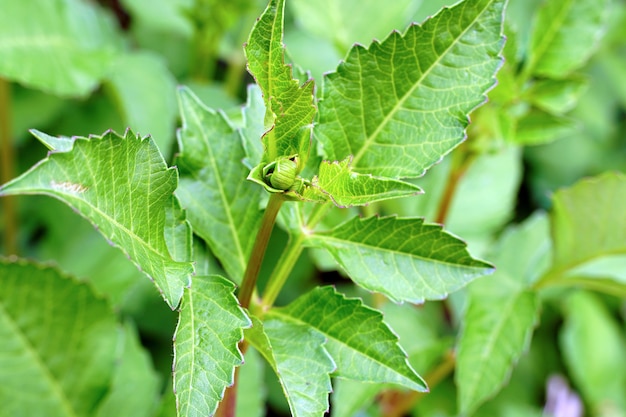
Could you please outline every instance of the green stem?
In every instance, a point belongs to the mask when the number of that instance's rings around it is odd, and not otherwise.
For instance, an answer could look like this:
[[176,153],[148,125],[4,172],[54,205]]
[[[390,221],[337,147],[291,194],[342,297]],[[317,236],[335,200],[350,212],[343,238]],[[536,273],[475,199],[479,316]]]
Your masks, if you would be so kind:
[[272,194],[270,198],[264,214],[259,232],[257,234],[250,258],[248,262],[238,297],[241,306],[245,308],[249,307],[251,299],[256,287],[256,283],[266,250],[277,215],[283,202],[282,196],[278,194]]
[[[11,112],[10,83],[0,77],[0,184],[4,184],[13,178],[14,174],[14,160],[15,162],[13,143],[11,137]],[[15,205],[15,199],[12,195],[2,198],[2,208],[5,218],[5,230],[3,242],[6,254],[17,254],[17,211]]]
[[298,235],[290,238],[284,251],[269,280],[262,298],[261,305],[262,310],[266,311],[271,308],[294,267],[303,249],[303,243],[306,238],[307,234],[312,233],[313,228],[323,217],[331,206],[328,202],[327,204],[319,204],[315,206],[306,224]]

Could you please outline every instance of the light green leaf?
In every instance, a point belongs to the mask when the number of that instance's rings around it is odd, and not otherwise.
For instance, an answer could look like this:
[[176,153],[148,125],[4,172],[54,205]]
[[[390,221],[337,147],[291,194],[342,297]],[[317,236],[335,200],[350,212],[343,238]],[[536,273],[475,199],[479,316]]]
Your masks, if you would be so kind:
[[605,30],[607,22],[610,0],[563,0],[561,1],[547,1],[543,3],[536,15],[530,42],[528,63],[526,70],[534,74],[551,78],[563,78],[567,76],[573,71],[583,65],[594,51]]
[[107,77],[107,86],[118,103],[126,126],[145,136],[150,135],[167,159],[171,153],[174,136],[174,131],[176,116],[176,98],[175,93],[176,81],[160,57],[147,52],[121,55],[115,61]]
[[260,209],[260,189],[246,180],[248,171],[242,162],[245,155],[240,134],[230,126],[225,116],[204,106],[190,90],[184,88],[178,91],[183,122],[183,128],[179,132],[179,144],[182,154],[175,160],[181,174],[180,184],[176,192],[187,212],[195,233],[205,240],[230,277],[237,282],[241,280],[254,242],[252,238],[259,228],[262,213]]
[[252,325],[233,294],[235,287],[233,283],[222,277],[213,275],[194,277],[192,286],[186,293],[182,301],[179,322],[175,333],[174,356],[174,385],[180,417],[196,417],[213,415],[224,394],[225,388],[233,384],[235,367],[243,364],[243,358],[237,344],[243,339],[243,329]]
[[494,261],[497,268],[496,273],[492,276],[481,279],[470,285],[466,311],[458,344],[457,364],[455,378],[458,389],[459,414],[469,415],[483,402],[497,393],[509,377],[513,367],[524,351],[528,348],[533,330],[538,321],[539,313],[539,300],[537,294],[528,289],[535,278],[545,268],[550,259],[550,250],[546,215],[538,215],[517,228],[511,229],[504,235],[493,251],[496,255]]
[[88,415],[98,404],[109,389],[117,355],[116,348],[120,334],[114,313],[104,300],[95,296],[89,287],[61,274],[58,270],[21,260],[11,261],[0,258],[0,338],[0,401],[2,405],[0,416],[29,416],[74,417],[78,415]]
[[246,338],[266,359],[278,377],[294,417],[314,416],[321,417],[329,409],[328,396],[331,391],[330,373],[334,371],[335,364],[324,347],[325,341],[324,337],[307,326],[287,320],[271,318],[262,323],[259,319],[253,318],[253,328],[246,332]]
[[238,392],[242,394],[236,396],[236,417],[265,417],[265,404],[267,392],[264,379],[264,362],[258,351],[249,346],[245,354],[245,364],[239,369],[238,380]]
[[154,415],[161,384],[159,378],[152,365],[152,359],[146,350],[141,345],[137,332],[131,325],[126,324],[118,349],[118,356],[110,389],[94,416],[99,417],[121,416],[150,417]]
[[560,282],[563,285],[575,287],[583,287],[592,290],[604,292],[620,298],[626,298],[626,255],[607,255],[585,263],[566,272],[564,280]]
[[33,129],[29,132],[34,136],[51,151],[63,152],[67,152],[71,151],[74,143],[75,138],[68,137],[64,136],[56,137],[52,136],[40,131]]
[[574,108],[578,102],[578,100],[588,86],[588,82],[585,78],[579,77],[570,77],[572,78],[561,80],[539,80],[534,82],[528,93],[530,101],[535,105],[541,109],[555,115],[561,115],[566,113]]
[[351,417],[360,416],[359,411],[369,406],[384,386],[381,384],[369,383],[348,379],[337,378],[333,383],[333,392],[331,397],[332,413],[332,417]]
[[626,413],[626,361],[624,361],[624,352],[626,352],[626,342],[623,331],[600,299],[590,293],[576,292],[565,300],[565,323],[560,334],[560,344],[564,355],[565,363],[573,379],[587,403],[592,406],[591,415],[618,415]]
[[[172,195],[177,185],[177,171],[167,167],[158,149],[150,138],[142,138],[129,131],[122,137],[113,132],[109,132],[102,136],[75,139],[71,150],[63,152],[53,152],[21,176],[0,187],[0,196],[22,194],[41,194],[55,197],[72,207],[96,226],[100,233],[113,244],[123,250],[142,271],[153,279],[170,307],[175,308],[179,303],[184,287],[189,285],[193,268],[189,258],[173,258],[169,245],[189,245],[189,226],[180,211],[172,213],[179,206]],[[177,243],[166,241],[166,234],[169,238],[176,237]]]
[[579,127],[576,121],[566,117],[547,113],[537,109],[534,109],[518,120],[516,133],[514,137],[514,142],[518,144],[527,145],[536,145],[548,143],[575,134]]
[[555,278],[571,269],[604,256],[626,254],[626,198],[626,176],[620,173],[606,173],[598,177],[582,180],[573,186],[555,193],[552,220],[552,233],[555,250],[553,268],[547,275],[547,279]]
[[316,111],[313,102],[313,81],[307,81],[301,86],[293,77],[292,67],[285,64],[283,38],[284,12],[284,0],[271,0],[266,9],[253,28],[245,48],[249,71],[255,78],[263,93],[266,108],[265,127],[267,131],[263,137],[265,151],[263,161],[270,162],[282,156],[287,157],[299,155],[301,169],[306,163],[310,146],[310,127]]
[[494,75],[503,60],[498,56],[504,43],[501,30],[504,1],[499,0],[466,0],[449,9],[445,9],[421,25],[410,26],[404,34],[394,33],[381,43],[375,42],[367,49],[359,45],[354,46],[344,62],[324,80],[323,97],[319,104],[320,117],[314,133],[323,146],[324,158],[332,160],[342,160],[350,155],[354,156],[353,164],[356,171],[384,177],[417,177],[462,141],[468,121],[467,114],[485,101],[485,94],[495,83]]
[[266,109],[263,101],[263,97],[260,88],[255,84],[250,84],[247,90],[247,99],[246,104],[242,111],[244,126],[242,130],[243,144],[246,155],[244,162],[249,169],[251,169],[261,163],[263,152],[263,147],[261,139],[265,131],[263,121]]
[[406,354],[398,344],[398,338],[383,321],[383,317],[381,313],[363,305],[361,299],[349,299],[338,293],[332,287],[318,287],[297,299],[285,308],[272,310],[271,316],[304,325],[314,329],[327,338],[326,348],[337,365],[336,376],[368,382],[382,382],[398,384],[417,391],[427,391],[425,383],[408,364]]
[[442,230],[441,225],[427,224],[421,218],[371,217],[366,219],[354,218],[330,231],[317,233],[308,236],[306,244],[327,249],[339,264],[356,283],[370,291],[380,292],[395,301],[402,302],[420,303],[428,299],[443,299],[450,293],[460,288],[477,277],[490,273],[493,269],[489,264],[473,259],[468,253],[464,242]]
[[19,82],[30,88],[40,89],[55,95],[72,96],[85,96],[95,89],[108,70],[117,52],[119,41],[114,20],[95,4],[77,0],[31,0],[27,1],[3,1],[0,17],[0,75],[5,78]]
[[392,179],[375,177],[370,174],[359,174],[353,171],[351,165],[351,157],[347,157],[344,161],[338,162],[323,161],[319,168],[319,174],[311,180],[312,186],[307,188],[303,194],[304,198],[307,199],[307,190],[331,199],[334,204],[340,207],[356,206],[399,197],[414,195],[422,192],[420,188],[410,183]]
[[[295,17],[302,28],[319,37],[326,39],[334,45],[343,55],[353,43],[369,44],[373,39],[383,39],[393,30],[407,25],[421,2],[413,0],[396,0],[392,2],[364,2],[360,0],[344,0],[340,1],[328,0],[296,0],[289,3],[293,6]],[[355,13],[358,9],[358,18],[354,18]]]

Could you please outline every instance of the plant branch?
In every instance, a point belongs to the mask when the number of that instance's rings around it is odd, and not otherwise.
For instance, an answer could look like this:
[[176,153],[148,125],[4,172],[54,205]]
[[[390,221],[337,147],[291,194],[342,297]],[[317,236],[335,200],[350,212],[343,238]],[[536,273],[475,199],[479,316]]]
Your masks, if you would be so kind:
[[[11,112],[10,83],[6,80],[0,78],[0,184],[4,184],[14,177],[14,149],[11,134]],[[16,198],[12,196],[2,197],[2,210],[4,214],[5,230],[3,242],[6,254],[17,254],[17,213],[15,205]]]
[[[420,399],[424,397],[425,393],[418,392],[414,391],[410,392],[402,392],[393,390],[384,394],[380,402],[381,411],[382,415],[389,417],[400,417],[409,413],[410,411]],[[451,374],[455,367],[456,363],[456,358],[453,351],[448,351],[443,358],[443,361],[425,377],[426,382],[430,389],[434,388],[437,385],[449,375]]]
[[258,276],[265,254],[277,215],[283,202],[282,196],[278,194],[272,194],[270,198],[263,217],[260,229],[257,234],[256,238],[244,276],[238,297],[241,307],[248,308],[253,294],[255,290]]
[[462,151],[462,149],[458,149],[456,153],[453,153],[452,168],[445,187],[443,195],[440,201],[435,222],[440,224],[444,224],[449,212],[456,190],[461,179],[471,164],[473,157]]

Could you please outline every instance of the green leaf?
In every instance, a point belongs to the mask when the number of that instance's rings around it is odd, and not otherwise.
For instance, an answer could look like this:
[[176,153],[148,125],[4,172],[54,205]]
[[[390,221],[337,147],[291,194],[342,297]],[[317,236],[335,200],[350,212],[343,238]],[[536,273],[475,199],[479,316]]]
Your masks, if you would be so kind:
[[562,1],[548,1],[543,3],[536,15],[530,42],[528,63],[526,70],[536,75],[552,78],[563,78],[584,64],[595,49],[604,32],[607,21],[610,0],[564,0]]
[[384,177],[417,177],[461,142],[468,122],[467,114],[485,101],[485,94],[495,83],[494,75],[503,60],[498,56],[504,43],[501,30],[504,1],[497,0],[467,0],[441,12],[421,25],[413,25],[403,34],[395,32],[381,43],[375,42],[367,49],[359,45],[354,46],[337,71],[326,76],[319,108],[320,117],[314,133],[322,145],[325,159],[342,160],[350,155],[354,156],[353,164],[356,171]]
[[534,83],[528,92],[530,101],[539,108],[554,115],[561,115],[573,109],[578,102],[578,100],[588,85],[588,81],[584,78],[580,77],[571,77],[570,79],[558,80],[539,80]]
[[97,298],[88,286],[63,275],[56,269],[39,265],[22,260],[12,261],[0,258],[0,341],[0,401],[2,405],[0,414],[4,416],[30,416],[71,417],[90,414],[106,394],[111,382],[117,356],[116,347],[121,334],[114,313],[104,300]]
[[496,255],[494,262],[497,268],[496,273],[492,276],[481,279],[469,286],[469,295],[458,346],[457,364],[455,378],[458,389],[459,412],[463,415],[469,415],[483,402],[497,393],[509,377],[514,365],[529,345],[532,332],[538,321],[539,315],[539,300],[537,295],[529,289],[536,276],[545,270],[550,258],[550,251],[547,219],[543,214],[530,219],[520,227],[509,229],[493,250]]
[[176,192],[187,212],[195,233],[205,240],[230,277],[237,282],[241,280],[254,242],[251,237],[255,236],[259,227],[262,213],[260,209],[260,192],[257,187],[245,180],[248,172],[247,168],[241,162],[245,156],[240,134],[230,125],[224,115],[205,107],[190,90],[184,88],[179,90],[179,96],[183,125],[178,137],[181,153],[176,162],[181,174],[180,184]]
[[236,400],[236,417],[265,417],[265,409],[266,391],[264,379],[264,362],[258,351],[249,346],[245,354],[245,365],[239,369],[238,380],[238,388],[239,393],[246,393],[243,395],[237,395]]
[[160,383],[159,376],[153,368],[151,357],[141,345],[137,332],[131,325],[126,324],[118,353],[119,358],[116,364],[115,371],[113,376],[111,389],[98,408],[96,417],[122,416],[153,417],[160,389]]
[[[339,2],[331,0],[295,0],[290,2],[293,7],[295,16],[300,26],[309,32],[332,43],[342,55],[354,43],[368,44],[374,39],[381,39],[387,36],[393,29],[406,26],[421,2],[412,0],[398,0],[391,2],[364,2],[360,0],[343,0]],[[358,10],[358,18],[354,18],[355,10]]]
[[[69,205],[95,225],[102,235],[114,245],[122,249],[145,274],[152,278],[170,307],[175,308],[179,303],[184,287],[188,286],[193,269],[190,258],[173,258],[169,245],[189,246],[189,226],[172,195],[177,185],[177,171],[167,167],[158,149],[151,139],[138,136],[129,130],[123,137],[113,132],[89,138],[75,138],[72,149],[64,152],[53,152],[21,176],[0,187],[0,196],[22,194],[42,194],[54,197]],[[170,240],[174,236],[178,242],[166,241],[166,234]]]
[[464,242],[442,230],[441,225],[427,224],[421,218],[371,217],[366,219],[354,218],[330,231],[317,233],[308,236],[306,244],[327,249],[333,257],[352,279],[359,285],[370,291],[380,292],[395,301],[402,302],[420,303],[428,299],[443,299],[450,293],[462,287],[475,278],[491,272],[492,268],[489,264],[473,259],[468,253]]
[[579,127],[575,120],[562,116],[554,115],[535,109],[528,113],[518,120],[516,133],[514,137],[514,142],[518,144],[529,145],[536,145],[548,143],[575,134]]
[[332,287],[318,287],[297,299],[285,308],[272,310],[269,316],[308,326],[322,334],[327,340],[326,348],[337,365],[336,376],[368,382],[382,382],[398,384],[417,391],[427,391],[426,384],[408,364],[406,354],[398,344],[398,338],[383,321],[383,315],[378,311],[365,306],[360,299],[349,299],[338,293]]
[[582,180],[570,188],[558,191],[555,195],[552,218],[552,233],[555,251],[553,266],[547,277],[558,275],[595,259],[610,255],[626,255],[626,201],[623,197],[626,193],[626,176],[620,173],[606,173],[598,177]]
[[591,415],[619,415],[626,412],[626,361],[624,361],[624,352],[626,352],[626,341],[624,337],[624,332],[600,299],[591,294],[583,292],[576,292],[565,300],[565,323],[560,334],[560,344],[564,355],[565,363],[576,385],[580,390],[584,398],[592,407]]
[[194,277],[192,286],[186,293],[182,301],[179,322],[175,333],[174,356],[174,387],[180,416],[202,416],[213,415],[224,394],[225,388],[233,384],[235,367],[243,364],[243,358],[237,344],[243,339],[243,329],[252,325],[233,294],[235,287],[233,283],[222,277],[213,274],[212,276]]
[[423,191],[415,185],[402,181],[385,178],[378,178],[368,174],[359,174],[353,171],[351,165],[351,157],[347,157],[344,161],[338,162],[323,161],[319,169],[319,173],[311,182],[312,186],[307,188],[303,194],[304,198],[307,199],[307,190],[311,193],[320,194],[329,198],[336,205],[340,207],[348,207],[362,205],[394,198],[415,195]]
[[313,83],[311,79],[300,86],[298,80],[293,79],[292,67],[285,64],[283,38],[284,12],[284,0],[271,0],[266,9],[254,26],[245,49],[249,70],[256,80],[263,93],[266,108],[265,127],[267,131],[263,137],[263,142],[265,150],[263,162],[271,162],[280,157],[300,156],[300,167],[304,166],[309,153],[310,143],[310,126],[315,115],[315,108],[313,102]]
[[150,135],[167,159],[170,155],[174,138],[174,131],[176,116],[176,98],[174,93],[176,81],[160,57],[146,52],[121,55],[115,61],[107,78],[107,86],[118,103],[126,126],[143,135]]
[[95,89],[110,67],[119,46],[119,41],[114,20],[95,4],[76,0],[33,0],[25,2],[12,1],[4,3],[0,15],[0,75],[5,78],[19,82],[30,88],[40,89],[55,95],[72,96],[85,96]]
[[266,109],[263,101],[263,97],[260,88],[255,84],[250,84],[247,90],[247,99],[246,104],[242,111],[244,126],[242,130],[243,144],[246,155],[244,162],[250,170],[261,163],[263,152],[263,147],[261,139],[265,130],[264,129],[263,120]]
[[262,323],[259,319],[253,318],[253,327],[246,332],[246,338],[266,359],[278,377],[290,407],[293,416],[299,417],[308,416],[323,416],[329,407],[328,396],[331,391],[330,373],[334,371],[335,364],[324,347],[325,340],[323,336],[304,325],[285,320],[271,318]]

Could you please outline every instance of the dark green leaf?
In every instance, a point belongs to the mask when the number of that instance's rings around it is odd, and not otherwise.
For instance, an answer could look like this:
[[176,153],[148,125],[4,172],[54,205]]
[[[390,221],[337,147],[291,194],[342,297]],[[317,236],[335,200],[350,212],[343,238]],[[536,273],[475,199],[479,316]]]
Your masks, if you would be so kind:
[[443,299],[451,292],[460,288],[477,277],[490,273],[493,269],[490,265],[472,258],[466,250],[466,244],[457,238],[443,231],[440,225],[426,224],[420,218],[373,217],[365,219],[355,218],[328,232],[321,232],[308,236],[306,244],[327,249],[339,264],[356,283],[371,291],[379,292],[388,296],[394,301],[420,303],[427,299]]
[[63,275],[55,269],[23,261],[10,261],[0,258],[0,341],[0,401],[2,405],[0,413],[4,416],[32,416],[71,417],[90,414],[106,394],[110,386],[116,359],[119,354],[116,350],[121,333],[112,310],[104,300],[96,297],[89,287]]

